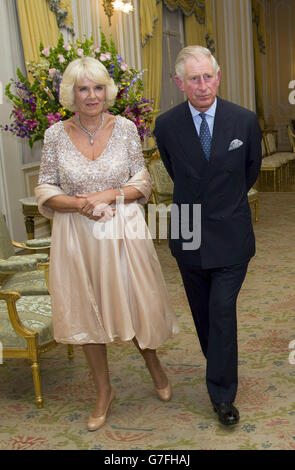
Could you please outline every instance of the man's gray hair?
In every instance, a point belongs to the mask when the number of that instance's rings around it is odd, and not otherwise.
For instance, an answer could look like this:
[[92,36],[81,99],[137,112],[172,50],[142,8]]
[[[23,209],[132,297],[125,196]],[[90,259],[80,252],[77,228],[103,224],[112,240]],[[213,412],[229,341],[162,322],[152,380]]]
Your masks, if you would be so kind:
[[185,61],[192,57],[197,59],[201,56],[205,56],[211,59],[216,77],[220,69],[220,68],[215,58],[211,53],[209,49],[198,45],[194,45],[192,46],[188,46],[182,49],[179,53],[176,59],[175,68],[176,75],[183,81],[185,73]]

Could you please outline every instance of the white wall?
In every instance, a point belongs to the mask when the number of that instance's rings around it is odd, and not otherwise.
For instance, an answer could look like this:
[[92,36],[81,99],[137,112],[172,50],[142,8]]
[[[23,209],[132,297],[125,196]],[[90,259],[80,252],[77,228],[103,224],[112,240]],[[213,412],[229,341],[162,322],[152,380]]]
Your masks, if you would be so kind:
[[[26,234],[23,216],[19,199],[25,196],[25,187],[22,169],[22,143],[12,136],[2,131],[0,135],[0,206],[6,217],[7,222],[12,238],[22,240],[26,238]],[[3,89],[10,79],[15,77],[16,68],[19,67],[24,71],[24,65],[20,40],[18,33],[15,6],[14,0],[0,0],[0,79]],[[3,97],[0,107],[0,123],[5,124],[9,121],[9,117],[11,110],[11,106],[6,97]]]

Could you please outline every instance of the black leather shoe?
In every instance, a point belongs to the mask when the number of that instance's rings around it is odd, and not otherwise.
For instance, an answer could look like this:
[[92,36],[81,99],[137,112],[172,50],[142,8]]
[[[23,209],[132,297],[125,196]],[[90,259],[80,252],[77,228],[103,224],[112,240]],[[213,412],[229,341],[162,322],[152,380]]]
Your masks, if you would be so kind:
[[224,402],[222,403],[213,403],[213,407],[214,411],[218,414],[219,421],[224,425],[233,425],[238,423],[240,417],[237,408],[235,408],[231,402]]

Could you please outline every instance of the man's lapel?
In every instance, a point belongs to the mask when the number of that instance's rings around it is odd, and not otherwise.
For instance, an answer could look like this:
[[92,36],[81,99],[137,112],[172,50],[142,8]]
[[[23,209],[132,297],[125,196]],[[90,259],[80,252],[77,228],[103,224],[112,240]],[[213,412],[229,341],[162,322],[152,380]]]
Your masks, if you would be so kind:
[[180,146],[184,155],[185,161],[189,163],[192,167],[199,171],[201,171],[208,166],[208,162],[202,148],[199,137],[196,130],[192,115],[188,106],[188,102],[184,102],[182,107],[178,116],[178,120],[175,123],[174,132],[175,130],[175,138],[177,139]]
[[212,163],[220,155],[224,155],[227,151],[231,139],[233,126],[233,117],[226,106],[224,106],[224,101],[217,96],[217,103],[214,124],[212,139],[211,148],[210,161],[212,158]]
[[184,102],[180,109],[176,120],[170,125],[175,139],[175,143],[180,149],[184,159],[184,163],[187,162],[191,167],[196,169],[200,176],[210,169],[211,165],[217,160],[219,156],[224,156],[228,149],[229,144],[231,140],[234,123],[232,114],[223,100],[217,97],[217,103],[212,138],[210,158],[208,162],[203,151],[188,104],[188,102]]

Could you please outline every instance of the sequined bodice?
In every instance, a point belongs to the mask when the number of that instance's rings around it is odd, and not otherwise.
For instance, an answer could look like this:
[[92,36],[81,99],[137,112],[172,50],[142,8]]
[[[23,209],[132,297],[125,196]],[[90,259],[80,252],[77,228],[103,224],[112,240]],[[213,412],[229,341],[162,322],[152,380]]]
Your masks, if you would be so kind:
[[145,168],[141,144],[137,131],[136,126],[129,120],[120,116],[116,116],[112,134],[105,148],[99,157],[93,161],[86,158],[75,146],[70,139],[64,128],[64,124],[60,121],[52,126],[46,131],[44,143],[42,160],[40,168],[38,184],[47,183],[57,185],[67,194],[72,196],[78,193],[88,193],[102,191],[108,189],[121,187],[125,183],[135,174]]

